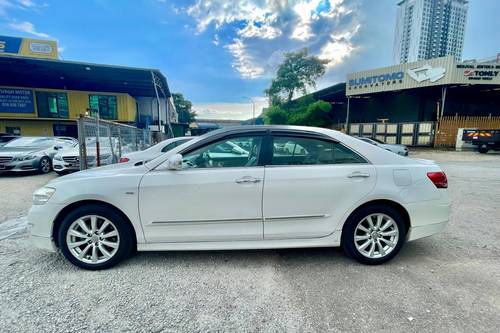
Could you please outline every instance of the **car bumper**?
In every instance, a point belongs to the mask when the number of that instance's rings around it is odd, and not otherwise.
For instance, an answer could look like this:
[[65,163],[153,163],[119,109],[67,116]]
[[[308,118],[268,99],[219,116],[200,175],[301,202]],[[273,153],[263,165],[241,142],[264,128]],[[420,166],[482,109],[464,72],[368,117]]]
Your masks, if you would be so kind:
[[33,205],[28,213],[27,220],[30,231],[30,238],[32,243],[35,247],[53,252],[57,250],[52,235],[54,222],[57,216],[64,206],[56,204],[47,203],[43,205]]
[[66,161],[56,160],[54,158],[53,163],[53,167],[54,171],[58,172],[73,171],[79,171],[80,169],[79,164],[70,163],[64,162]]
[[16,172],[33,171],[38,170],[39,163],[40,159],[36,158],[35,159],[27,161],[21,161],[11,162],[4,164],[0,164],[0,172]]
[[442,199],[434,201],[426,201],[417,203],[413,203],[404,205],[409,214],[411,226],[407,236],[407,240],[410,241],[433,235],[442,231],[449,222],[449,218],[451,209],[451,202],[448,197],[448,193],[442,195]]

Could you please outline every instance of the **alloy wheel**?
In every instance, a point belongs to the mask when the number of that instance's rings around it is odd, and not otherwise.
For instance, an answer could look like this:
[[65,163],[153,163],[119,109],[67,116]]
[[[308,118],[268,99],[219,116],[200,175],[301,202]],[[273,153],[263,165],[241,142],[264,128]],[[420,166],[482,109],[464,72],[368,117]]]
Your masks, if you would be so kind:
[[399,229],[395,221],[388,215],[380,213],[375,213],[367,216],[360,221],[356,227],[354,234],[354,243],[359,253],[368,258],[381,258],[386,256],[394,250],[398,243],[399,239]]
[[40,166],[43,173],[47,173],[50,172],[51,167],[50,160],[46,158],[42,158],[40,162]]
[[117,253],[120,243],[120,239],[118,231],[116,227],[110,220],[98,215],[87,215],[80,218],[71,223],[66,235],[66,242],[70,253],[80,261],[90,264],[101,264],[111,259]]

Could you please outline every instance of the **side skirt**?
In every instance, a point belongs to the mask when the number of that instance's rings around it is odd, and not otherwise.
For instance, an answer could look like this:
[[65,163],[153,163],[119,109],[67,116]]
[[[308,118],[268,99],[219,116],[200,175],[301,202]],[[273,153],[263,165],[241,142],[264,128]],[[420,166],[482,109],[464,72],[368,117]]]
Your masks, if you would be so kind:
[[264,240],[214,242],[194,242],[162,243],[142,243],[137,244],[137,251],[189,251],[218,250],[235,250],[258,249],[292,248],[323,247],[335,247],[340,246],[341,235],[341,231],[337,231],[326,237],[319,238],[303,239]]

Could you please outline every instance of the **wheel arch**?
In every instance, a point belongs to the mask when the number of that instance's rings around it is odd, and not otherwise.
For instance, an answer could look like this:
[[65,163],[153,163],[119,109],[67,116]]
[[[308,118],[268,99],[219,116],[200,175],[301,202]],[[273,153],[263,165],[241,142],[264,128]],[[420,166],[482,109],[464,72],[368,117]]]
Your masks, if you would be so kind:
[[402,215],[405,226],[406,232],[407,234],[411,226],[411,220],[408,212],[402,205],[395,201],[387,199],[375,199],[362,204],[356,208],[348,215],[343,224],[342,229],[343,230],[348,220],[352,216],[358,211],[368,206],[376,205],[380,205],[389,206],[396,210]]
[[55,245],[59,248],[58,240],[57,236],[63,220],[68,213],[80,207],[92,204],[97,205],[103,206],[115,211],[117,213],[127,222],[133,234],[134,238],[134,243],[137,244],[137,235],[134,227],[131,221],[125,213],[121,210],[115,206],[106,202],[98,200],[81,200],[72,203],[63,208],[57,215],[54,221],[51,235]]

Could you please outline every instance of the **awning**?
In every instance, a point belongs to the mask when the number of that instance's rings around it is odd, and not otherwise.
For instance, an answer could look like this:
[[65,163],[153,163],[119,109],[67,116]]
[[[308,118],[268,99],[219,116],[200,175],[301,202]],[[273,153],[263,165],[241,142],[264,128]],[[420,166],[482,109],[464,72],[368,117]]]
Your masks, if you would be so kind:
[[126,93],[135,97],[156,97],[153,81],[156,82],[160,97],[170,97],[171,95],[166,78],[159,70],[108,65],[69,61],[28,58],[12,56],[0,56],[0,86],[10,86],[34,88],[44,88],[68,90]]

